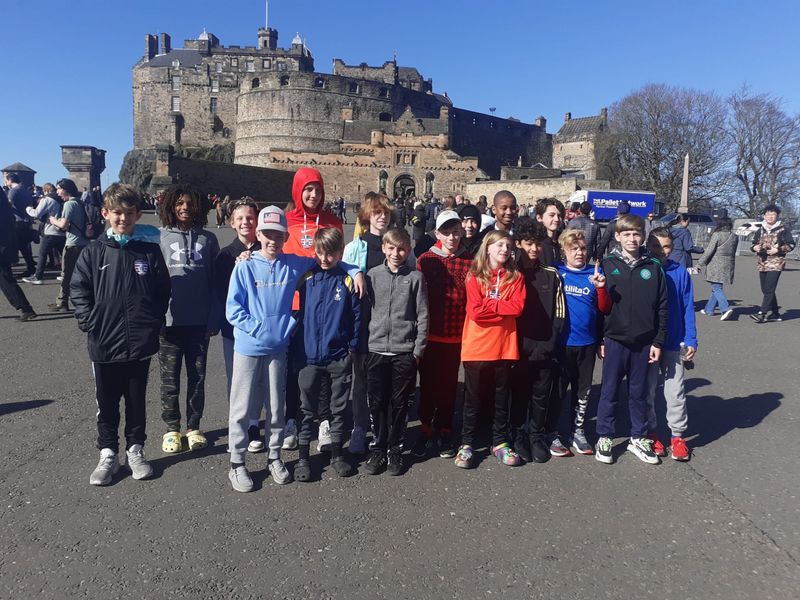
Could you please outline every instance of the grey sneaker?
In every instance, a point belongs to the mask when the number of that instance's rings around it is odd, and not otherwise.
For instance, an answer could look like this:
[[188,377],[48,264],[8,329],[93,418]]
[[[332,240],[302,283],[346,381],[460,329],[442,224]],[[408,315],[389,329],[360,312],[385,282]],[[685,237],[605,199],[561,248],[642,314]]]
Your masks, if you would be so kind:
[[279,458],[270,462],[268,466],[269,471],[275,483],[282,485],[290,483],[292,480],[292,476],[281,459]]
[[117,454],[110,449],[106,448],[101,451],[101,455],[99,463],[90,476],[90,485],[103,486],[110,484],[114,475],[118,472],[120,466]]
[[577,454],[588,455],[593,454],[593,448],[588,442],[584,431],[577,430],[573,433],[572,440],[572,447]]
[[22,280],[24,282],[35,285],[40,285],[44,284],[42,279],[38,279],[34,276],[30,276],[32,277],[23,277]]
[[298,446],[297,428],[295,419],[289,419],[284,428],[284,441],[282,447],[283,450],[296,450]]
[[137,480],[146,479],[153,475],[153,470],[150,464],[145,459],[142,445],[138,444],[134,444],[126,453],[128,466],[132,473],[132,477]]
[[234,491],[245,493],[253,491],[253,482],[245,466],[244,465],[229,469],[228,477]]
[[320,421],[318,436],[318,452],[326,452],[330,451],[331,438],[330,433],[330,425],[328,420]]
[[565,457],[572,456],[572,454],[568,447],[563,444],[557,434],[551,440],[550,448],[550,452],[552,456],[559,457]]
[[630,438],[627,450],[632,453],[645,463],[650,464],[659,464],[660,460],[653,449],[653,442],[648,438]]

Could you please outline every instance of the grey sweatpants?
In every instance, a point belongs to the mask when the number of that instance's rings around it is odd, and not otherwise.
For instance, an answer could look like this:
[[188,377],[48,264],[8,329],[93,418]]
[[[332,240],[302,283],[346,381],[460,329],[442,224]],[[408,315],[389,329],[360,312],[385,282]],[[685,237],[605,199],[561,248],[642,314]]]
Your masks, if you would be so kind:
[[[279,458],[282,444],[285,418],[286,368],[286,352],[264,356],[250,357],[234,351],[229,413],[229,446],[231,450],[231,463],[244,463],[247,447],[249,442],[247,433],[252,419],[257,417],[263,403],[267,405],[266,428],[269,432],[269,459]],[[262,389],[266,389],[267,401],[260,396]],[[258,384],[263,381],[263,388]]]
[[[234,353],[234,340],[221,336],[223,344],[223,355],[226,373],[227,391],[227,397],[230,406]],[[263,401],[262,403],[265,407],[268,406],[267,399],[267,394],[263,391],[265,388],[263,380],[257,381],[258,388],[257,393]],[[250,426],[258,426],[261,412],[261,406],[255,408],[251,417]]]
[[652,365],[648,375],[647,388],[647,409],[648,429],[652,432],[656,430],[657,426],[655,407],[655,401],[658,383],[663,379],[667,422],[673,437],[682,437],[688,426],[688,422],[684,384],[684,369],[679,350],[671,351],[663,350],[658,365]]

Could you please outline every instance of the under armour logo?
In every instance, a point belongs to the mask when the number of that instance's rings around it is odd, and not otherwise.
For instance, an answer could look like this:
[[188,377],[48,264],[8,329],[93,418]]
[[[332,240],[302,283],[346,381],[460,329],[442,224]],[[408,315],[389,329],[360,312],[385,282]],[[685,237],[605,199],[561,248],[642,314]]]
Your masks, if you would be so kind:
[[[170,245],[170,247],[173,251],[169,258],[174,262],[179,262],[181,258],[187,251],[187,249],[181,248],[179,242],[175,242]],[[193,262],[202,262],[203,258],[201,253],[203,246],[199,243],[195,243],[194,247],[191,251],[190,260]]]

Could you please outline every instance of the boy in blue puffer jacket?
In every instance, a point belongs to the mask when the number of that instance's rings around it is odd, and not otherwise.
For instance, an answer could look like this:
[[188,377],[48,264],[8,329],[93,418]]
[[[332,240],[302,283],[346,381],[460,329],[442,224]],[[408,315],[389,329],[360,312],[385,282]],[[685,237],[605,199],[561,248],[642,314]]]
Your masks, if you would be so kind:
[[689,461],[690,452],[683,437],[688,425],[684,384],[684,351],[686,361],[692,361],[698,346],[694,308],[693,287],[690,275],[685,267],[669,259],[673,242],[670,230],[662,226],[650,232],[647,244],[650,255],[661,261],[666,276],[668,307],[667,330],[666,337],[658,363],[652,366],[648,379],[647,392],[648,424],[654,452],[660,456],[666,456],[666,449],[656,434],[657,423],[654,405],[658,378],[663,378],[667,422],[671,431],[671,458],[680,461]]
[[[277,484],[289,483],[292,478],[281,459],[285,413],[286,367],[289,340],[296,323],[292,315],[292,302],[297,285],[303,275],[317,263],[314,258],[282,253],[288,230],[285,213],[277,206],[268,206],[259,213],[256,227],[261,249],[248,260],[237,262],[232,275],[226,304],[226,318],[234,328],[234,357],[229,410],[229,445],[231,452],[229,478],[234,491],[251,492],[254,485],[244,464],[248,441],[248,429],[251,419],[260,409],[263,399],[256,396],[257,382],[263,382],[267,391],[267,428],[269,432],[268,470]],[[354,286],[360,295],[364,290],[363,279],[357,268],[342,264],[354,281]]]
[[295,345],[294,364],[299,367],[298,382],[300,390],[302,418],[298,437],[299,445],[299,460],[295,467],[294,476],[297,481],[309,481],[311,477],[309,454],[315,418],[318,412],[320,396],[330,399],[329,407],[331,466],[337,475],[344,477],[352,474],[353,469],[342,454],[342,444],[345,432],[345,421],[352,378],[352,356],[358,351],[361,325],[361,306],[351,278],[339,265],[344,249],[344,239],[341,231],[334,228],[318,229],[314,236],[314,250],[318,264],[304,275],[298,287],[302,325],[297,334],[301,336],[303,342]]

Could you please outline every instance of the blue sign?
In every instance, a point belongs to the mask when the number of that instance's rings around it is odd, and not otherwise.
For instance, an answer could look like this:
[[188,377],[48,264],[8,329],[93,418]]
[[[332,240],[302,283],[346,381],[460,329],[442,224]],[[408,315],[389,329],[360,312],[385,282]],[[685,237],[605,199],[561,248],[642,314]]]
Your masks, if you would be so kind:
[[628,202],[631,208],[630,213],[638,215],[644,218],[654,209],[655,197],[655,192],[637,192],[614,190],[587,190],[587,200],[592,206],[594,210],[596,219],[602,221],[609,221],[617,216],[618,207],[620,202],[624,200]]

